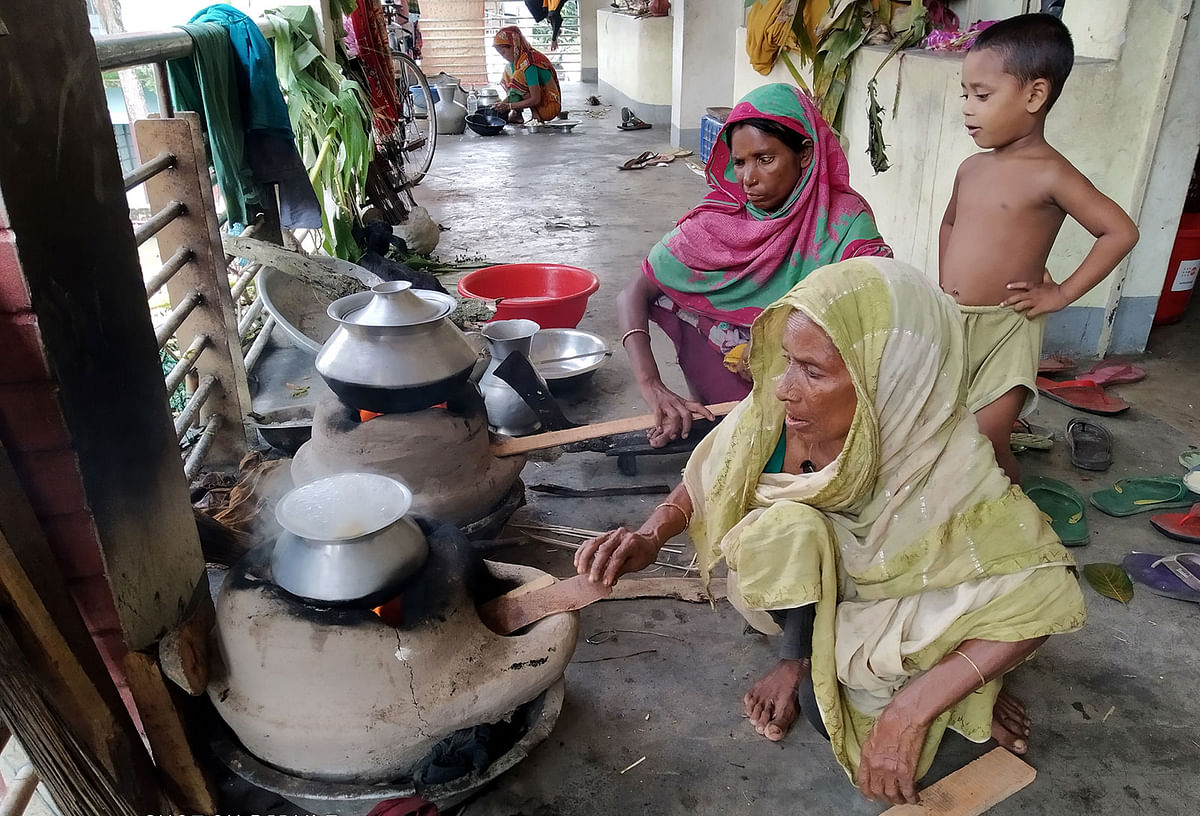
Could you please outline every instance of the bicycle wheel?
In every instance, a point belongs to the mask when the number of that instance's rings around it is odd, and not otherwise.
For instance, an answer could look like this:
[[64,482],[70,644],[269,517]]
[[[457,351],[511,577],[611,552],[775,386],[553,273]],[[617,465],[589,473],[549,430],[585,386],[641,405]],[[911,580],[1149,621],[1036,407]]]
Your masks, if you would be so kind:
[[[437,129],[432,92],[424,74],[412,60],[403,55],[393,54],[393,63],[397,79],[398,92],[401,102],[401,125],[403,129],[403,149],[405,161],[405,182],[415,185],[421,181],[430,167],[436,145]],[[414,86],[420,89],[425,105],[419,106],[412,91]]]

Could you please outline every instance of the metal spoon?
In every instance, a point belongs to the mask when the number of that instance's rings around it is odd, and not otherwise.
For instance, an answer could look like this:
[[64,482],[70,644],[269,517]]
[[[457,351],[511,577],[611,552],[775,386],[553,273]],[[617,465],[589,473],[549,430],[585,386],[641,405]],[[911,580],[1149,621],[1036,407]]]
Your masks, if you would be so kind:
[[595,351],[566,356],[547,359],[540,359],[533,361],[538,365],[542,365],[579,359],[602,356],[607,357],[611,356],[613,352],[610,350],[605,351]]

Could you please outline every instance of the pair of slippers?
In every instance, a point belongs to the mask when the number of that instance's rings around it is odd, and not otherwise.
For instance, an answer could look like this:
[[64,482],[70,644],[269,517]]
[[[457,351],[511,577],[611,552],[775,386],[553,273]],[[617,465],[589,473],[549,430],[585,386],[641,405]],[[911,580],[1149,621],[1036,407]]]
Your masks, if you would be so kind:
[[[1148,511],[1190,508],[1187,513],[1160,513],[1149,519],[1155,527],[1170,537],[1191,543],[1200,543],[1200,503],[1180,478],[1168,476],[1126,478],[1115,482],[1112,487],[1096,491],[1089,497],[1090,503],[1102,512],[1115,517],[1125,517]],[[1065,546],[1082,546],[1090,540],[1083,498],[1079,491],[1062,481],[1045,477],[1027,477],[1022,486],[1024,491],[1039,508]]]
[[643,169],[650,166],[664,166],[674,161],[676,157],[673,153],[656,153],[653,151],[646,151],[638,156],[625,162],[617,167],[620,170],[634,170]]
[[[1067,381],[1055,381],[1044,376],[1047,360],[1039,364],[1039,375],[1036,380],[1037,391],[1048,398],[1079,410],[1098,415],[1116,415],[1128,410],[1130,405],[1125,401],[1107,394],[1103,386],[1137,382],[1145,377],[1145,370],[1129,363],[1109,362],[1099,363],[1076,379]],[[1059,371],[1069,370],[1061,367]]]
[[638,117],[627,107],[621,108],[622,123],[616,127],[620,130],[627,131],[651,129],[652,125],[642,120]]
[[[1188,552],[1165,556],[1134,551],[1128,554],[1121,564],[1130,577],[1156,594],[1178,600],[1200,603],[1200,553]],[[1172,539],[1195,545],[1200,543],[1200,505],[1195,494],[1200,493],[1200,449],[1187,449],[1179,455],[1179,463],[1189,471],[1183,478],[1161,485],[1159,497],[1169,501],[1154,503],[1155,508],[1170,506],[1187,508],[1184,512],[1160,513],[1150,517],[1149,521],[1159,532]],[[1190,490],[1190,497],[1182,495],[1175,482]]]
[[[1114,440],[1107,428],[1084,417],[1073,417],[1066,425],[1065,436],[1072,464],[1083,470],[1096,471],[1106,470],[1112,465]],[[1010,448],[1017,453],[1030,449],[1049,450],[1053,447],[1053,438],[1046,430],[1035,427],[1023,420],[1017,420],[1010,435]]]

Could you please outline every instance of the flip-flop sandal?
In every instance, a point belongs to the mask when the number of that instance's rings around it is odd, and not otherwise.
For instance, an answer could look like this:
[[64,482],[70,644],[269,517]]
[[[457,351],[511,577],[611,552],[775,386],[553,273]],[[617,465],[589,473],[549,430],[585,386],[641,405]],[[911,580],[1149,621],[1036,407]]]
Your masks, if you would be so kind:
[[1188,470],[1192,470],[1200,466],[1200,449],[1194,448],[1190,448],[1183,451],[1179,454],[1178,460],[1181,466]]
[[1084,412],[1102,415],[1113,415],[1121,413],[1129,409],[1129,404],[1122,400],[1108,395],[1100,387],[1090,380],[1077,380],[1058,382],[1042,377],[1037,377],[1036,384],[1039,392],[1048,398]]
[[1011,450],[1015,453],[1019,453],[1029,450],[1047,451],[1053,448],[1053,438],[1044,434],[1030,433],[1011,433],[1009,442]]
[[1134,551],[1130,553],[1123,559],[1122,566],[1132,579],[1145,586],[1154,594],[1178,600],[1200,603],[1200,554],[1184,553],[1168,556]]
[[619,170],[635,170],[645,168],[650,161],[656,155],[651,151],[645,151],[637,157],[630,159],[618,167]]
[[1146,374],[1145,370],[1138,366],[1129,363],[1117,362],[1100,362],[1087,371],[1082,373],[1079,378],[1092,381],[1102,387],[1106,385],[1125,384],[1137,382],[1145,378]]
[[1191,492],[1195,494],[1200,494],[1200,464],[1198,466],[1189,470],[1182,479],[1185,486]]
[[621,130],[635,130],[650,129],[652,126],[642,120],[633,113],[631,109],[627,107],[621,108],[622,123],[616,127]]
[[1040,359],[1038,366],[1038,374],[1060,374],[1075,369],[1077,365],[1074,360],[1063,356],[1056,355]]
[[676,157],[670,154],[657,154],[647,161],[647,165],[664,166],[673,162]]
[[1014,422],[1010,437],[1010,449],[1014,452],[1019,453],[1029,449],[1040,450],[1052,450],[1054,442],[1053,437],[1042,428],[1036,427],[1023,419],[1019,419]]
[[1173,539],[1193,544],[1200,544],[1200,503],[1195,503],[1187,513],[1164,513],[1150,517],[1150,523],[1163,534]]
[[1090,495],[1090,502],[1107,515],[1122,517],[1157,509],[1189,508],[1195,500],[1181,479],[1169,476],[1151,477],[1138,477],[1119,480],[1110,488],[1097,491]]
[[1085,504],[1081,494],[1069,485],[1061,481],[1049,478],[1036,476],[1023,479],[1022,489],[1041,511],[1054,532],[1065,546],[1081,546],[1088,543],[1090,536],[1085,516]]
[[1113,436],[1104,426],[1081,417],[1075,417],[1068,421],[1065,432],[1072,464],[1081,469],[1092,471],[1106,471],[1112,464]]

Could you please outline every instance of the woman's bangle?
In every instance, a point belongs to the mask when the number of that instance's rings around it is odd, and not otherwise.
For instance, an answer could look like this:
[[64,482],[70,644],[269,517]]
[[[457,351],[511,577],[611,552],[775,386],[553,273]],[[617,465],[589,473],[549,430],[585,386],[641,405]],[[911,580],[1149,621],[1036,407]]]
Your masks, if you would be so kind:
[[639,328],[633,328],[623,334],[620,343],[624,348],[625,344],[625,341],[632,335],[640,333],[645,335],[650,339],[650,334],[647,329]]
[[980,680],[980,689],[982,689],[988,682],[976,663],[968,656],[959,650],[955,649],[950,653],[956,654],[965,659],[972,667],[976,672]]
[[656,506],[655,510],[665,507],[670,507],[678,511],[683,517],[685,523],[683,528],[686,529],[690,525],[691,517],[689,513],[679,504],[669,501],[665,501]]

